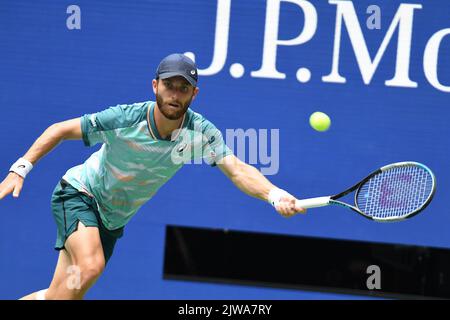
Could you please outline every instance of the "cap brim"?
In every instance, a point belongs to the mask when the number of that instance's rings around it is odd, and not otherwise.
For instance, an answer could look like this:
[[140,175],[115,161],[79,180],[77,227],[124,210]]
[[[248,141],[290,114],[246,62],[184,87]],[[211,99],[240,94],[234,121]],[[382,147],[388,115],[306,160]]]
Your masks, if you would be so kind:
[[170,78],[176,76],[180,76],[187,80],[192,86],[196,87],[197,82],[193,79],[189,77],[188,77],[184,74],[176,72],[167,72],[165,73],[161,73],[159,76],[160,79],[165,79]]

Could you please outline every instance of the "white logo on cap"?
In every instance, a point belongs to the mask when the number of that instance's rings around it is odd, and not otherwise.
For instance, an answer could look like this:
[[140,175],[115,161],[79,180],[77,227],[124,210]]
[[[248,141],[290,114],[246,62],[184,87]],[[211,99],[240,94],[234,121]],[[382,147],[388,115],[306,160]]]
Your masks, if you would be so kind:
[[195,70],[191,70],[191,74],[193,75],[197,72]]

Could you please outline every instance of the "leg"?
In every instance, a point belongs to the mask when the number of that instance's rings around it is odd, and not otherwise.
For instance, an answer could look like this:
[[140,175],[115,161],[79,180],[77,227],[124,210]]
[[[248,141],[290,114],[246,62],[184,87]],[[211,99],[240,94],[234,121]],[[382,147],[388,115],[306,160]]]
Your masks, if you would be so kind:
[[[39,291],[35,292],[34,292],[19,299],[20,300],[39,300],[38,297]],[[42,291],[46,290],[48,289],[44,289]],[[44,295],[46,296],[45,292]],[[41,300],[43,300],[42,298]]]
[[[55,188],[52,197],[52,209],[57,226],[57,235],[56,248],[65,248],[60,253],[53,279],[45,295],[44,299],[82,299],[87,291],[95,282],[101,274],[105,266],[105,258],[102,244],[105,240],[106,252],[108,259],[112,253],[116,239],[122,236],[123,228],[116,232],[102,231],[102,239],[98,227],[102,228],[101,219],[94,208],[94,201],[62,180]],[[22,299],[36,299],[36,296],[44,296],[42,291],[28,295]]]
[[82,299],[87,291],[96,281],[104,270],[105,265],[105,261],[98,227],[85,227],[82,222],[78,222],[78,227],[77,231],[73,232],[66,241],[65,247],[70,258],[71,265],[68,266],[69,270],[63,270],[65,273],[65,278],[63,282],[55,281],[55,289],[53,293],[47,292],[49,297],[57,299]]
[[[45,295],[45,299],[49,300],[54,299],[82,299],[87,291],[96,281],[104,270],[105,262],[99,231],[97,227],[86,227],[79,221],[77,231],[73,232],[66,241],[65,246],[66,249],[61,250],[53,279]],[[23,300],[36,300],[36,296],[37,292],[35,292],[20,299]]]
[[[56,267],[52,281],[50,285],[45,294],[45,299],[49,300],[50,299],[55,296],[56,293],[59,286],[64,284],[67,280],[68,274],[67,272],[72,264],[70,257],[66,250],[62,249],[64,250],[60,250],[59,255],[58,261]],[[36,300],[37,291],[33,293],[28,295],[21,298],[20,300]]]

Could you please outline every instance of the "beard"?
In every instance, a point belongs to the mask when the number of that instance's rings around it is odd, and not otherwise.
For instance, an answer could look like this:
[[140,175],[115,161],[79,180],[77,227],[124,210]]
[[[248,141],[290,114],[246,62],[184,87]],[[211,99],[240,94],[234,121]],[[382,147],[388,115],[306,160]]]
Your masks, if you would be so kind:
[[[193,95],[187,102],[183,103],[179,102],[181,101],[164,101],[162,97],[157,93],[156,92],[156,97],[157,105],[159,110],[167,119],[172,120],[177,120],[181,118],[187,111],[190,105],[193,98]],[[177,105],[178,106],[173,106],[169,104],[173,103]]]

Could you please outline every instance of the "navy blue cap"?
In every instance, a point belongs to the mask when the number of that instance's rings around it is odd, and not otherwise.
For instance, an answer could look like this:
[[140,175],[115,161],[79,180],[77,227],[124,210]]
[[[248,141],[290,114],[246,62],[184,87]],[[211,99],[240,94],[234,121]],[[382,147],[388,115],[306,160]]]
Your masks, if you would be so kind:
[[192,86],[196,87],[198,78],[198,74],[197,69],[195,62],[186,56],[178,53],[174,53],[164,58],[160,63],[157,69],[156,74],[156,78],[162,79],[166,79],[175,76],[181,76],[185,78]]

